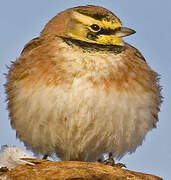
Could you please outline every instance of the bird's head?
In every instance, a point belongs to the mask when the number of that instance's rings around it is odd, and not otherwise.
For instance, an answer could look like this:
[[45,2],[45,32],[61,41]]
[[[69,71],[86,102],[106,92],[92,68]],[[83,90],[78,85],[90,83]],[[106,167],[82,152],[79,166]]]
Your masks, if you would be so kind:
[[119,18],[117,17],[111,12],[104,8],[97,6],[80,6],[74,8],[68,9],[60,13],[51,20],[49,22],[45,27],[41,33],[41,36],[45,36],[54,35],[56,36],[68,38],[85,42],[92,43],[107,45],[113,45],[124,46],[124,44],[121,38],[132,34],[136,32],[135,31],[131,29],[124,27],[122,27],[122,24]]

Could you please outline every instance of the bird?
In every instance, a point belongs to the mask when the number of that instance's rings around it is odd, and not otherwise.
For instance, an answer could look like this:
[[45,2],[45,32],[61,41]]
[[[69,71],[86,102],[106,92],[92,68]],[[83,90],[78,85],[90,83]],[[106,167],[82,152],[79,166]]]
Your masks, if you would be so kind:
[[46,24],[38,37],[34,38],[25,45],[19,57],[11,65],[7,77],[7,81],[5,85],[7,97],[9,116],[12,128],[16,130],[16,137],[20,139],[28,149],[32,151],[35,155],[40,155],[47,157],[54,154],[63,161],[95,161],[102,155],[106,153],[112,153],[113,158],[118,159],[129,153],[133,153],[143,142],[147,133],[155,127],[158,120],[158,116],[162,99],[161,90],[158,73],[152,70],[139,50],[124,41],[123,37],[135,34],[134,30],[123,26],[121,21],[114,13],[103,7],[92,5],[86,5],[69,8],[59,13]]

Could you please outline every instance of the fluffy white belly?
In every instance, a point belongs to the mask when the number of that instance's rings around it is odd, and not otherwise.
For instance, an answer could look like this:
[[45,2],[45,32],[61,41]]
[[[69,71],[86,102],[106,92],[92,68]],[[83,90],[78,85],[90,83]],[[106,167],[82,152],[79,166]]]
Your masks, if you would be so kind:
[[18,137],[24,142],[27,147],[31,149],[36,153],[40,153],[49,155],[55,151],[63,160],[94,160],[103,153],[110,152],[114,152],[114,157],[119,157],[128,152],[132,152],[136,150],[137,146],[141,145],[145,135],[149,130],[153,128],[152,106],[153,102],[151,94],[133,94],[126,92],[119,92],[116,90],[112,89],[107,92],[102,89],[95,88],[89,83],[77,78],[71,87],[64,88],[61,86],[53,87],[42,86],[41,83],[29,88],[21,88],[18,86],[15,91],[15,96],[13,110],[15,113],[15,119],[11,125],[16,129]]

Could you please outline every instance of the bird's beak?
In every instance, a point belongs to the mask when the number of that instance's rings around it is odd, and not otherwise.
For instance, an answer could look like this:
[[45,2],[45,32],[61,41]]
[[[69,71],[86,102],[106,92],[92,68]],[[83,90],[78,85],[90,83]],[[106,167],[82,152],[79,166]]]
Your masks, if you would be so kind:
[[123,37],[128,36],[132,34],[136,33],[136,31],[126,27],[119,27],[121,28],[117,28],[115,31],[114,35],[117,37]]

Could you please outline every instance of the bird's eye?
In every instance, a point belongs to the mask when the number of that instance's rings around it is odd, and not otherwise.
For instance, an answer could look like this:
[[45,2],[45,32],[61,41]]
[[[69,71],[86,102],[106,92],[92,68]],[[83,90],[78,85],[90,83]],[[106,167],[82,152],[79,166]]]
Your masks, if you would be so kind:
[[90,26],[92,30],[98,32],[100,29],[99,25],[95,24],[93,24]]

